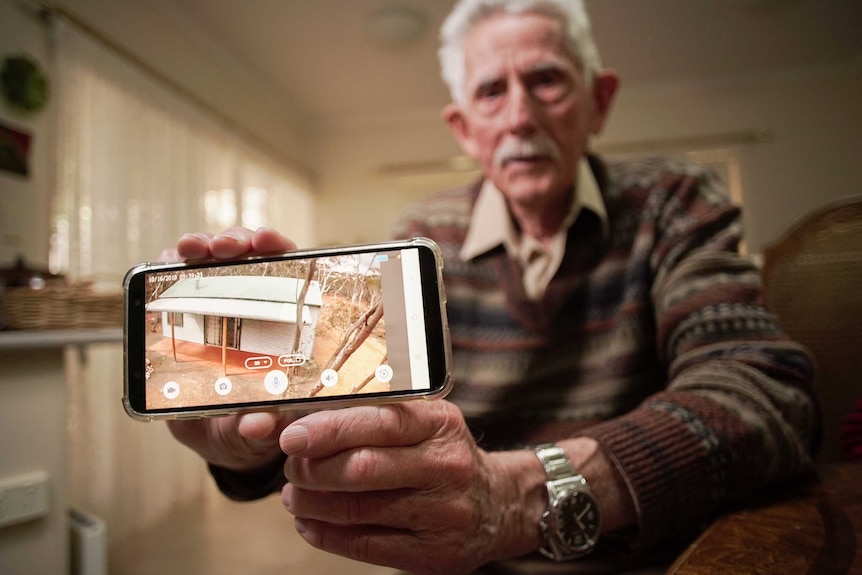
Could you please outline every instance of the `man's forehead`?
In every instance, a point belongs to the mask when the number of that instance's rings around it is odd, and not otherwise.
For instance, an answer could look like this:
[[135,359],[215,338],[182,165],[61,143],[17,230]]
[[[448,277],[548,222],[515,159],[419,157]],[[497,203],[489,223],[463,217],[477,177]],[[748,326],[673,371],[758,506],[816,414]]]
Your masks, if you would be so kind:
[[509,58],[478,59],[471,63],[468,58],[466,69],[466,78],[468,87],[480,85],[501,80],[514,73],[518,77],[524,77],[541,72],[556,71],[571,75],[575,74],[578,69],[572,57],[567,54],[531,54],[521,53]]
[[482,84],[503,79],[513,72],[518,76],[523,78],[537,73],[554,71],[572,75],[576,69],[571,61],[563,58],[554,58],[552,59],[541,59],[512,66],[496,65],[486,63],[477,67],[471,71],[468,68],[468,82],[472,85]]
[[492,16],[476,25],[466,39],[464,46],[465,67],[468,78],[478,75],[492,77],[501,75],[513,70],[519,73],[527,73],[538,70],[556,69],[563,70],[578,68],[577,58],[568,47],[560,22],[543,15],[529,14],[504,14]]

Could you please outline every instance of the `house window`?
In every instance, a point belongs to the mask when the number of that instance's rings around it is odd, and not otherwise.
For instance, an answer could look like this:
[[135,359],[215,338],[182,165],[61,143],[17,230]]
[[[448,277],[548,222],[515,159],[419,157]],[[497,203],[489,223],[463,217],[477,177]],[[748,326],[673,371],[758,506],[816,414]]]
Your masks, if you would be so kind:
[[205,344],[222,347],[223,343],[223,334],[225,334],[225,327],[224,322],[226,322],[226,330],[227,340],[224,346],[229,349],[239,349],[240,339],[240,326],[241,322],[239,318],[225,318],[217,316],[205,316]]
[[167,317],[168,325],[176,327],[183,327],[184,323],[184,313],[168,312]]

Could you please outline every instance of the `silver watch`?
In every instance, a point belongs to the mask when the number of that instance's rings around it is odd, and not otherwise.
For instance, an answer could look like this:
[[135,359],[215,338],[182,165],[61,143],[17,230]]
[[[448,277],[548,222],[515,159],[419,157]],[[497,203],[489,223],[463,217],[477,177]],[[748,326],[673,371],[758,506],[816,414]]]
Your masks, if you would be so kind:
[[547,479],[548,505],[539,522],[540,534],[544,542],[540,552],[546,556],[557,561],[564,561],[587,555],[597,544],[601,528],[601,516],[598,500],[584,477],[575,471],[572,462],[561,448],[551,444],[536,447],[535,452],[545,471]]

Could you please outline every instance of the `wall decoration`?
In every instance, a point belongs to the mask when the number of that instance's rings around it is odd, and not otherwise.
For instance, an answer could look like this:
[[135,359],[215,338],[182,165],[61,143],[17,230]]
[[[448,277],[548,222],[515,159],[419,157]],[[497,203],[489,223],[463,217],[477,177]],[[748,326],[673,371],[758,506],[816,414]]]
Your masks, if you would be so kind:
[[33,113],[39,111],[47,102],[49,90],[48,80],[38,63],[26,55],[14,55],[5,57],[0,75],[3,98],[12,110],[25,113]]
[[10,172],[22,176],[29,176],[30,170],[30,162],[29,160],[32,138],[30,134],[0,123],[0,170]]

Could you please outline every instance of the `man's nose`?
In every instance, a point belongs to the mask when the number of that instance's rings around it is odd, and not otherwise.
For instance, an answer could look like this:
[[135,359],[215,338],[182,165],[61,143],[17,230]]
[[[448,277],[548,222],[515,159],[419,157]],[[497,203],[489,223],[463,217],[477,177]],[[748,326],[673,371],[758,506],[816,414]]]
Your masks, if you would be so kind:
[[509,131],[520,134],[531,133],[536,129],[536,120],[537,114],[536,103],[527,89],[521,85],[517,85],[510,90],[506,107],[504,111],[506,126]]

